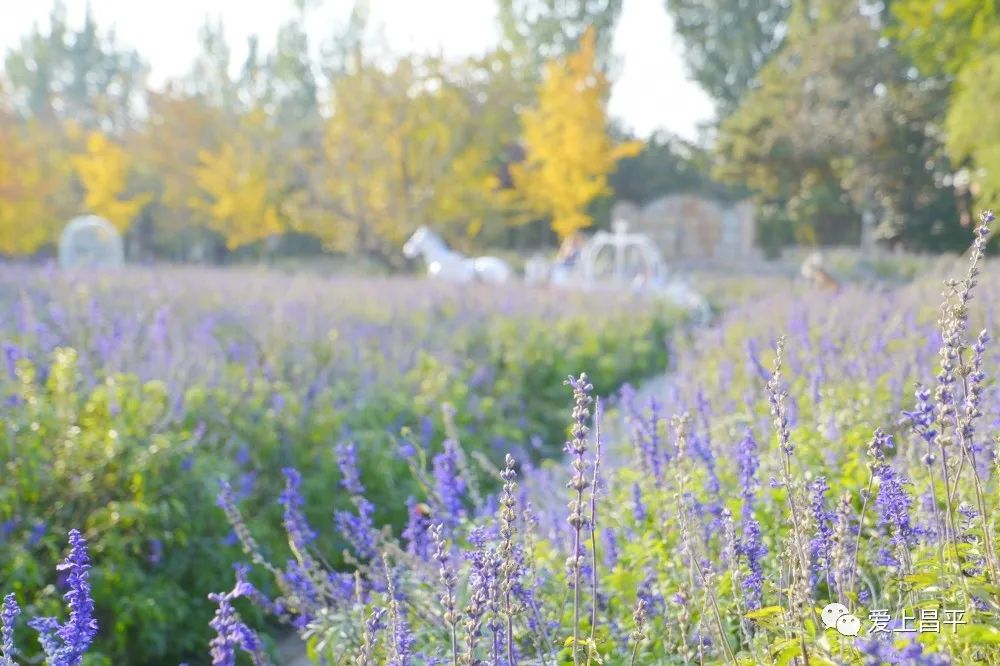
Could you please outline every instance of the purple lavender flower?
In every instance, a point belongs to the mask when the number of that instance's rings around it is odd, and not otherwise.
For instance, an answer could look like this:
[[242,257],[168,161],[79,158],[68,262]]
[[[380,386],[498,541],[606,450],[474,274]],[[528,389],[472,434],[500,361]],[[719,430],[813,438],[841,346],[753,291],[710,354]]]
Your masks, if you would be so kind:
[[16,369],[18,360],[23,357],[19,347],[9,343],[5,343],[3,347],[7,371],[10,377],[13,378],[16,376]]
[[604,544],[605,565],[610,571],[617,566],[620,554],[618,540],[616,532],[612,529],[607,528],[602,531],[602,535]]
[[39,520],[33,526],[29,535],[28,541],[28,545],[32,547],[38,544],[45,535],[47,533],[48,527],[44,522]]
[[[875,502],[879,517],[878,525],[891,533],[890,543],[898,550],[907,550],[915,545],[917,531],[911,522],[910,511],[912,500],[904,487],[908,482],[905,478],[900,476],[889,463],[879,463],[874,470],[880,482]],[[894,559],[893,554],[883,560],[889,563]]]
[[335,523],[340,534],[346,538],[353,548],[356,555],[365,560],[372,560],[377,553],[378,533],[374,526],[373,516],[375,508],[373,504],[363,497],[353,498],[357,514],[347,511],[337,511],[334,515]]
[[236,496],[237,500],[241,500],[248,499],[251,495],[257,479],[257,473],[254,469],[247,472],[240,477],[239,487],[239,491]]
[[376,556],[378,536],[373,519],[375,508],[373,504],[364,497],[365,489],[360,480],[354,443],[340,443],[335,450],[342,476],[341,485],[352,495],[351,500],[355,507],[356,513],[345,511],[335,511],[334,520],[338,530],[349,542],[358,556],[366,560],[371,560]]
[[776,356],[774,369],[770,376],[766,386],[768,398],[770,404],[774,430],[778,437],[780,449],[787,456],[791,456],[794,452],[794,446],[791,442],[790,435],[789,398],[787,390],[781,379],[781,364],[784,351],[784,338],[780,338],[776,346]]
[[365,491],[364,487],[361,483],[357,460],[355,443],[349,442],[336,445],[335,451],[338,465],[342,474],[341,485],[349,494],[356,496],[364,495]]
[[37,631],[39,635],[39,641],[42,647],[43,652],[47,655],[47,662],[53,664],[64,664],[59,655],[61,648],[57,633],[60,627],[58,620],[53,617],[39,617],[28,620],[28,626]]
[[979,335],[976,342],[973,346],[973,357],[969,374],[967,380],[967,390],[964,403],[964,413],[961,421],[961,431],[966,442],[971,443],[974,433],[974,421],[981,416],[983,386],[986,376],[982,368],[986,347],[990,339],[985,329]]
[[750,338],[746,344],[748,362],[752,371],[765,381],[769,380],[771,375],[770,371],[762,364],[759,358],[759,343],[756,338]]
[[16,601],[15,595],[12,593],[5,596],[0,614],[0,666],[14,666],[13,657],[15,655],[14,640],[14,630],[16,619],[20,612],[19,608]]
[[817,573],[823,571],[827,572],[827,582],[832,588],[832,583],[829,577],[830,571],[830,564],[831,542],[833,537],[835,514],[827,508],[826,494],[830,489],[825,477],[819,476],[810,485],[810,508],[816,527],[816,533],[810,542],[809,553],[812,566],[812,584],[816,585]]
[[234,564],[234,570],[236,578],[236,584],[235,589],[239,592],[239,596],[246,598],[263,611],[277,615],[280,614],[278,605],[259,590],[249,580],[250,567],[246,564],[242,563]]
[[376,607],[372,609],[370,616],[365,623],[363,644],[359,656],[358,663],[373,663],[373,653],[378,640],[378,636],[385,628],[384,618],[388,609]]
[[286,485],[278,500],[284,509],[284,517],[283,522],[293,549],[300,554],[304,554],[309,544],[316,538],[316,534],[310,527],[302,511],[304,501],[300,492],[301,476],[299,472],[292,468],[285,468],[283,472],[286,479]]
[[885,433],[880,429],[876,429],[873,438],[869,444],[867,452],[870,457],[880,464],[885,462],[886,457],[886,453],[894,448],[893,438],[889,435]]
[[742,515],[744,520],[751,516],[755,497],[759,485],[756,476],[759,465],[759,459],[757,453],[757,444],[754,438],[752,431],[748,428],[739,444],[737,454],[741,492],[743,499]]
[[464,500],[466,489],[466,483],[460,472],[460,464],[458,446],[453,440],[449,439],[444,442],[442,452],[434,456],[432,463],[435,486],[434,498],[436,502],[435,514],[442,523],[449,529],[454,529],[466,515]]
[[647,515],[646,507],[643,502],[642,489],[638,482],[634,482],[632,486],[633,513],[636,523],[641,524],[645,522]]
[[921,437],[927,446],[927,451],[922,457],[923,464],[930,465],[936,460],[936,456],[931,448],[937,436],[937,432],[934,428],[935,418],[935,408],[931,400],[930,390],[918,383],[915,388],[916,408],[912,411],[903,411],[903,420],[908,421],[911,429]]
[[661,446],[660,427],[662,421],[659,402],[652,396],[649,401],[649,409],[645,414],[637,408],[635,392],[629,385],[621,390],[621,399],[626,412],[630,438],[633,440],[641,456],[641,462],[644,470],[653,476],[658,486],[662,485],[664,476],[663,471],[663,465],[669,461],[669,453]]
[[398,611],[396,621],[393,630],[395,647],[395,651],[392,657],[389,661],[389,666],[410,666],[413,659],[413,648],[416,642],[416,639],[411,630],[407,616],[407,612],[402,609]]
[[430,530],[431,524],[429,507],[412,497],[407,499],[408,519],[407,524],[402,534],[406,547],[407,552],[425,561],[429,560],[434,550],[434,545],[430,537]]
[[83,655],[96,635],[98,627],[97,620],[93,617],[94,606],[88,579],[90,565],[86,542],[77,529],[69,532],[70,554],[56,569],[67,572],[66,583],[68,590],[64,596],[70,612],[69,620],[61,626],[54,617],[35,618],[28,624],[37,631],[50,666],[77,666],[81,663]]
[[301,630],[313,620],[316,613],[321,607],[321,595],[311,576],[311,572],[307,569],[296,559],[289,559],[284,569],[279,574],[286,596],[284,602],[292,613],[292,625],[297,629]]
[[167,340],[169,332],[169,318],[168,316],[169,308],[164,306],[157,309],[152,323],[149,330],[150,339],[158,346],[162,348],[165,344]]
[[913,641],[904,648],[897,650],[891,641],[877,638],[869,639],[859,639],[856,643],[862,654],[864,666],[880,666],[885,663],[892,664],[906,664],[910,666],[949,666],[953,663],[950,658],[942,654],[925,654],[920,643]]
[[213,593],[208,595],[210,600],[218,604],[215,615],[208,625],[217,633],[210,643],[210,654],[213,666],[236,666],[237,651],[242,651],[250,656],[255,666],[262,666],[267,663],[262,644],[257,634],[243,622],[231,602],[243,594],[238,582],[233,591],[221,594]]
[[[703,392],[699,387],[696,393],[697,412],[702,425],[700,434],[696,432],[692,438],[692,448],[705,464],[708,475],[708,491],[717,497],[720,490],[720,484],[716,470],[716,460],[712,448],[710,433],[710,405]],[[718,511],[713,513],[721,512],[721,506]]]
[[[471,552],[465,555],[470,564],[469,581],[469,601],[465,608],[466,620],[464,624],[468,656],[474,654],[476,645],[481,634],[482,623],[491,605],[498,596],[501,561],[495,549],[485,547],[485,543],[481,543]],[[496,641],[496,635],[494,635],[494,646]]]
[[162,560],[163,550],[163,543],[161,539],[155,538],[150,541],[149,563],[155,566]]
[[758,521],[752,517],[744,520],[743,539],[739,547],[741,553],[745,559],[749,571],[744,577],[742,582],[747,608],[753,610],[760,608],[763,596],[763,584],[764,580],[763,567],[763,558],[768,554],[768,549],[763,543],[761,530]]
[[745,599],[748,609],[753,610],[760,607],[763,593],[763,558],[768,554],[768,549],[763,543],[760,525],[753,515],[753,508],[758,487],[757,472],[760,463],[757,453],[757,444],[749,427],[739,445],[737,455],[741,493],[743,498],[741,515],[742,531],[742,539],[737,545],[737,554],[745,560],[748,570],[742,581]]

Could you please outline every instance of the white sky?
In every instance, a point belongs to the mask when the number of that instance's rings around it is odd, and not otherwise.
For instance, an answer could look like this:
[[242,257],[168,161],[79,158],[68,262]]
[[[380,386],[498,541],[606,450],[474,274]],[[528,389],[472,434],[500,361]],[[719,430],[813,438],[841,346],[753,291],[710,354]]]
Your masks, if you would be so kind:
[[[662,0],[626,0],[614,40],[614,50],[620,61],[608,111],[643,137],[660,128],[696,140],[697,125],[712,116],[712,102],[696,84],[687,79],[680,53],[681,46],[674,34]],[[89,0],[100,29],[114,28],[120,44],[136,48],[151,65],[153,84],[187,73],[197,51],[197,32],[207,17],[222,18],[235,63],[242,62],[247,37],[256,33],[265,52],[271,49],[278,26],[293,15],[292,0]],[[372,22],[381,25],[388,45],[397,52],[443,51],[446,55],[461,56],[479,53],[497,41],[494,0],[370,0]],[[0,0],[0,53],[16,47],[35,22],[45,25],[52,4],[45,0]],[[310,15],[309,33],[314,45],[325,40],[353,4],[347,0],[322,0]],[[88,0],[64,0],[70,24],[81,24]]]

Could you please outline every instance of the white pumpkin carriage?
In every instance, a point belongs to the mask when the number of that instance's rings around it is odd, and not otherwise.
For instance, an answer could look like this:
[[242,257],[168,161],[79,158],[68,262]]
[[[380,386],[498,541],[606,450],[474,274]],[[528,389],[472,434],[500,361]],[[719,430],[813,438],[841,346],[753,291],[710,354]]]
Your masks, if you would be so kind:
[[629,232],[627,222],[615,221],[612,232],[598,231],[583,244],[573,262],[551,262],[541,255],[536,255],[527,262],[525,268],[525,279],[530,284],[594,291],[616,291],[629,290],[662,298],[690,312],[699,321],[708,321],[711,311],[707,300],[679,276],[670,274],[659,250],[653,241],[645,234]]

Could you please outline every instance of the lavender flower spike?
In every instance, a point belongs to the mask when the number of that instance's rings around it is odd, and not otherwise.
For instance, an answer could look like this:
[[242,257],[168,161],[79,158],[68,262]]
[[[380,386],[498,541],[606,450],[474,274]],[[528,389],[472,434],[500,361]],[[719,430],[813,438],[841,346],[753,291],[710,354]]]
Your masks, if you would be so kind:
[[300,492],[301,476],[299,472],[292,468],[285,468],[283,472],[286,479],[286,488],[281,494],[279,500],[284,509],[284,525],[292,545],[299,554],[304,554],[309,543],[315,539],[316,534],[308,524],[302,511],[304,500]]
[[337,444],[335,451],[337,462],[343,477],[341,481],[341,486],[351,495],[356,496],[365,495],[365,489],[360,480],[356,451],[356,447],[352,442]]
[[13,659],[15,653],[14,644],[14,627],[16,619],[20,612],[15,596],[12,592],[5,597],[0,612],[0,666],[15,666]]
[[212,662],[213,666],[236,666],[236,654],[238,649],[250,655],[255,666],[263,666],[268,664],[261,642],[257,636],[241,619],[232,605],[232,600],[240,595],[238,585],[233,591],[225,594],[209,594],[209,599],[219,604],[215,616],[209,624],[217,633],[210,643]]
[[270,664],[261,641],[257,634],[243,622],[231,602],[237,598],[244,597],[259,603],[264,598],[248,580],[246,567],[239,566],[236,571],[237,582],[232,590],[226,593],[213,593],[208,595],[209,599],[218,604],[214,618],[208,625],[217,632],[210,644],[212,661],[213,666],[236,666],[236,654],[239,649],[249,655],[254,666],[266,666]]
[[58,570],[68,572],[66,582],[69,589],[64,596],[69,608],[70,614],[69,620],[61,626],[55,618],[36,618],[28,624],[38,631],[40,640],[50,666],[78,666],[82,661],[83,655],[95,637],[98,627],[97,620],[93,617],[94,607],[88,579],[90,565],[86,542],[78,530],[74,529],[69,532],[70,553],[64,562],[58,566]]
[[571,500],[569,504],[570,515],[568,521],[573,529],[573,550],[567,562],[573,588],[573,649],[574,665],[579,663],[578,653],[579,643],[580,578],[583,559],[583,547],[581,541],[581,533],[588,522],[583,505],[583,494],[589,484],[585,474],[587,444],[589,428],[591,396],[593,386],[584,372],[577,378],[570,376],[565,383],[573,389],[574,405],[572,414],[574,423],[571,431],[572,439],[566,442],[565,451],[571,455],[573,475],[567,486],[571,491]]

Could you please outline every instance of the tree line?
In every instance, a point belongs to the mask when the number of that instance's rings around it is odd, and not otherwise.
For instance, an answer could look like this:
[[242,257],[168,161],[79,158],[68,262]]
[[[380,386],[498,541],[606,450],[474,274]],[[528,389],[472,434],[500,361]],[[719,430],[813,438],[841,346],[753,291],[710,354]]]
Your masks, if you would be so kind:
[[775,246],[794,241],[806,243],[857,243],[867,231],[873,241],[920,250],[946,250],[966,247],[971,239],[972,208],[995,206],[1000,192],[1000,124],[991,106],[1000,100],[1000,68],[995,46],[1000,38],[998,4],[987,0],[666,0],[685,45],[690,72],[717,101],[719,115],[713,153],[713,174],[723,182],[738,183],[753,192],[765,241]]
[[85,211],[103,216],[124,233],[134,253],[183,259],[193,248],[219,254],[270,251],[276,246],[364,254],[392,264],[404,239],[422,223],[435,226],[457,245],[508,244],[520,237],[548,240],[591,224],[594,201],[612,193],[607,179],[620,159],[638,154],[642,143],[610,133],[605,108],[610,86],[603,65],[620,2],[561,4],[538,17],[527,3],[504,0],[499,6],[505,41],[480,57],[451,61],[435,56],[389,56],[372,45],[368,16],[361,1],[316,57],[307,33],[308,3],[298,1],[294,18],[278,29],[275,49],[265,54],[251,38],[246,59],[234,68],[223,24],[208,22],[200,31],[200,50],[188,74],[156,90],[147,84],[148,66],[138,52],[119,45],[90,12],[79,30],[67,25],[64,8],[57,3],[45,28],[36,27],[4,60],[0,99],[0,252],[18,256],[50,251],[68,217]]
[[235,68],[223,24],[208,22],[199,31],[200,48],[188,74],[154,89],[142,54],[119,43],[89,12],[81,28],[70,27],[58,2],[46,27],[36,27],[3,59],[0,94],[0,253],[22,257],[50,251],[68,218],[85,211],[100,214],[124,232],[133,256],[188,259],[194,248],[215,256],[276,251],[358,253],[392,264],[404,239],[420,224],[433,225],[460,249],[548,243],[606,219],[614,197],[642,203],[669,192],[688,191],[724,198],[754,198],[762,243],[773,249],[789,243],[858,243],[865,233],[882,242],[917,249],[950,250],[968,242],[972,206],[991,205],[1000,191],[1000,127],[989,105],[1000,96],[1000,64],[992,47],[1000,38],[998,8],[987,0],[663,0],[683,45],[689,73],[715,100],[717,113],[700,145],[661,133],[640,142],[607,119],[606,106],[614,60],[610,45],[623,0],[496,0],[501,40],[481,56],[457,60],[417,54],[391,55],[374,46],[363,0],[317,51],[306,32],[311,3],[296,0],[294,17],[278,28],[274,48],[266,53],[252,37],[244,60]]

